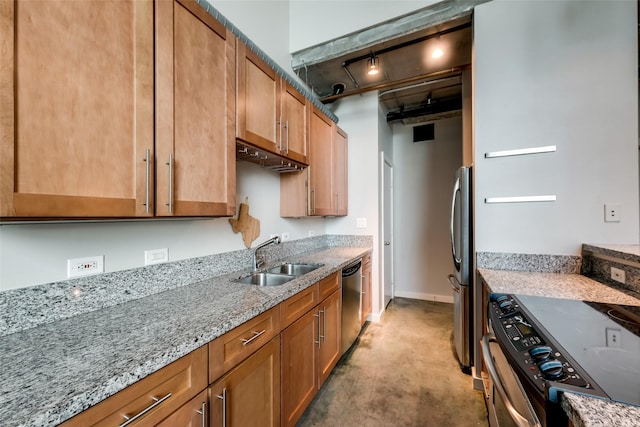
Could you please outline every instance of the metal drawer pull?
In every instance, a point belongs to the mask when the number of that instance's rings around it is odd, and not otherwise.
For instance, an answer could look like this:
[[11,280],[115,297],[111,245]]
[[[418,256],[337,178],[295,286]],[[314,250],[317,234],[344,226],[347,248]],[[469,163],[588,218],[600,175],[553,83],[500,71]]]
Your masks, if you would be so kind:
[[454,292],[458,293],[459,294],[461,290],[460,289],[454,282],[455,278],[452,274],[448,275],[448,280]]
[[200,414],[202,417],[202,427],[206,427],[206,402],[202,402],[201,406],[201,410],[197,410],[196,413]]
[[253,333],[254,335],[250,338],[248,339],[242,338],[242,345],[244,346],[250,343],[257,338],[266,332],[266,329],[261,330],[263,331],[258,332],[254,331]]
[[222,427],[226,427],[227,416],[226,411],[227,390],[225,386],[222,391],[222,395],[218,395],[216,396],[217,398],[222,400]]
[[148,213],[150,208],[149,205],[149,197],[150,175],[150,149],[147,148],[145,152],[145,158],[142,160],[146,163],[145,168],[145,202],[144,204],[145,208],[145,212]]
[[172,396],[172,393],[169,392],[168,394],[161,398],[153,397],[152,398],[154,402],[149,406],[131,418],[127,415],[123,415],[126,421],[118,427],[124,427],[130,424],[138,419],[162,403]]

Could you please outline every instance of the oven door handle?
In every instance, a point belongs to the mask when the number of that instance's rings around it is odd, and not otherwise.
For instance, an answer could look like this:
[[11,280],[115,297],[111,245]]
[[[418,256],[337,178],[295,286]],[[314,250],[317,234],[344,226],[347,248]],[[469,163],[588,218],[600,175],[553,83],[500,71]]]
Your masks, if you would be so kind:
[[532,422],[520,413],[518,411],[513,405],[510,397],[505,389],[493,362],[493,357],[489,345],[490,342],[497,342],[495,335],[489,333],[482,337],[482,351],[485,364],[492,381],[496,389],[503,400],[505,406],[515,423],[520,427],[541,427],[541,424],[536,420]]

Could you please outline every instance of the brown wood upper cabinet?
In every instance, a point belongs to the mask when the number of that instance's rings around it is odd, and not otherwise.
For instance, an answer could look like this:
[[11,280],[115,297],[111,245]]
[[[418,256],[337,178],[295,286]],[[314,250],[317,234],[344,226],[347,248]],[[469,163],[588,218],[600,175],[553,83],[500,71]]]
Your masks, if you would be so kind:
[[218,216],[233,215],[235,210],[235,37],[226,28],[192,0],[156,1],[156,137],[157,179],[156,188],[156,216]]
[[151,0],[113,0],[71,3],[64,0],[52,0],[47,2],[5,1],[0,2],[0,38],[3,43],[0,72],[0,218],[95,218],[171,216],[231,216],[235,210],[235,37],[192,0],[157,1],[155,5]]
[[310,112],[309,129],[309,135],[310,161],[308,170],[297,173],[282,174],[280,178],[281,190],[281,217],[320,216],[344,216],[348,214],[347,173],[347,151],[348,143],[347,134],[317,108],[312,107]]
[[237,124],[236,137],[257,147],[287,157],[304,164],[308,164],[308,140],[307,136],[308,104],[306,98],[281,77],[241,41],[237,41]]
[[153,3],[149,1],[109,1],[72,3],[62,0],[42,2],[22,1],[0,1],[0,37],[2,41],[0,78],[0,218],[74,217],[147,217],[153,215],[154,98],[153,63]]

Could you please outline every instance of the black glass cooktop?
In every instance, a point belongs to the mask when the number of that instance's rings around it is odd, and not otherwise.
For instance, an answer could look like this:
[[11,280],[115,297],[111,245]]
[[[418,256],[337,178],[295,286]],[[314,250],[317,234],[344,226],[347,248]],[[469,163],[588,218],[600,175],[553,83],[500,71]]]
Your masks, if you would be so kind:
[[537,324],[542,326],[573,358],[594,381],[614,400],[640,406],[640,307],[628,306],[524,295],[516,295],[522,306],[534,316]]

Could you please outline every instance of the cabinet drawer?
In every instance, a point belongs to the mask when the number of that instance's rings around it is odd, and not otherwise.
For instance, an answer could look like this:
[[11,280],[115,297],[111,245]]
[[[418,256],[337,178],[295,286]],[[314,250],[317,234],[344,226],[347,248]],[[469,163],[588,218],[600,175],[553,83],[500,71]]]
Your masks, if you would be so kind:
[[126,421],[125,416],[131,418],[153,406],[150,410],[129,425],[155,425],[189,401],[195,394],[207,387],[207,347],[203,346],[187,355],[103,401],[62,424],[63,427],[78,426],[118,426]]
[[213,383],[214,381],[257,350],[263,345],[269,341],[276,335],[280,333],[280,307],[276,306],[237,327],[209,343],[209,383]]
[[281,327],[284,329],[299,318],[305,313],[319,303],[319,298],[318,285],[317,283],[287,299],[280,304],[281,310]]
[[157,427],[173,427],[177,426],[186,427],[200,427],[206,425],[206,420],[208,404],[208,391],[205,389],[190,401],[185,404],[167,418],[157,425]]
[[340,272],[337,272],[325,278],[318,282],[319,290],[319,300],[321,301],[331,295],[334,291],[340,287]]

